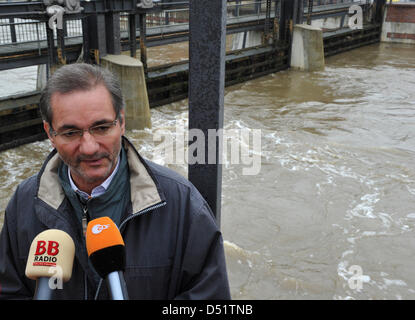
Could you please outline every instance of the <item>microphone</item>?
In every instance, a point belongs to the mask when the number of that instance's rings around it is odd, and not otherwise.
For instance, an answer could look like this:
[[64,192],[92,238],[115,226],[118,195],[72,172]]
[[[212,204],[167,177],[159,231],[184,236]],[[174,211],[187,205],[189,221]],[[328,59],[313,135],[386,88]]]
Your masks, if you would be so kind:
[[38,234],[33,240],[29,252],[25,273],[28,278],[36,281],[36,287],[33,300],[51,300],[53,290],[58,289],[62,289],[62,283],[69,281],[71,277],[75,252],[75,246],[73,240],[66,232],[55,229],[49,229]]
[[128,300],[128,294],[123,274],[125,267],[125,247],[123,239],[117,226],[109,217],[102,217],[90,221],[88,224],[86,234],[86,244],[88,255],[97,273],[103,278],[105,278],[109,289],[112,300]]

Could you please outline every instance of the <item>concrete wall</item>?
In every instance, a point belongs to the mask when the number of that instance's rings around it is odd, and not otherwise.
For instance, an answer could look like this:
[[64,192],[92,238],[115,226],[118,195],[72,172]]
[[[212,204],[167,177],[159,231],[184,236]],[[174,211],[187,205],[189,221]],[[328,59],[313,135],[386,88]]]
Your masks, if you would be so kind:
[[407,3],[400,3],[398,4],[388,4],[385,9],[384,15],[384,19],[382,28],[381,41],[384,42],[391,42],[408,43],[415,44],[415,4]]
[[298,24],[294,26],[293,33],[293,37],[291,55],[291,62],[290,66],[295,69],[298,69],[304,71],[315,71],[324,69],[325,62],[324,55],[323,34],[321,28],[303,24],[303,25]]

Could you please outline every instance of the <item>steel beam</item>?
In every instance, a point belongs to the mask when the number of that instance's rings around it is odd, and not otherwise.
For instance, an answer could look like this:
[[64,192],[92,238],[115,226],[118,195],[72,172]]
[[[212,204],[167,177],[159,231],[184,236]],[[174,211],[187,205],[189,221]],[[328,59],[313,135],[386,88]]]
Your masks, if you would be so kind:
[[[91,47],[90,46],[89,32],[84,32],[83,35],[83,58],[84,62],[89,63],[91,63],[90,54]],[[89,30],[89,21],[87,17],[86,17],[81,20],[82,22],[82,29],[85,30]]]
[[[140,0],[124,0],[120,1],[98,0],[91,1],[89,0],[81,0],[80,5],[83,9],[82,14],[89,14],[113,12],[137,12],[137,3],[140,3]],[[11,15],[15,17],[19,16],[29,18],[36,18],[37,16],[45,14],[45,6],[43,1],[32,1],[28,2],[16,2],[0,3],[0,17],[7,17]],[[165,2],[161,3],[155,3],[156,5],[151,9],[146,9],[146,12],[157,12],[168,9],[188,8],[188,1],[176,1],[169,3]]]
[[145,13],[141,13],[139,14],[140,34],[140,43],[139,41],[140,49],[140,59],[143,65],[145,75],[146,73],[147,75],[147,43],[146,39],[147,35],[146,24],[146,15]]
[[310,25],[311,25],[311,17],[313,10],[313,0],[308,0],[308,5],[307,20],[307,24]]
[[[84,56],[88,62],[92,50],[97,57],[116,52],[120,50],[134,50],[134,47],[139,45],[138,38],[129,40],[126,32],[123,39],[119,40],[119,23],[113,18],[120,14],[116,11],[122,8],[132,8],[128,12],[130,16],[134,14],[135,9],[133,3],[141,0],[127,0],[119,1],[115,4],[111,4],[112,0],[99,0],[95,1],[81,1],[81,6],[85,8],[81,13],[65,15],[65,19],[83,19],[83,29],[88,31],[83,33],[83,37],[69,39],[65,39],[65,55],[69,64],[74,61],[74,50],[80,52],[82,39],[84,44]],[[48,60],[45,41],[31,43],[13,43],[13,46],[0,46],[0,70],[43,63]],[[148,28],[143,44],[144,48],[140,48],[145,52],[145,48],[188,40],[188,26],[179,25],[166,28]],[[27,13],[36,11],[36,19],[45,22],[50,18],[45,12],[44,2],[9,2],[0,4],[0,16],[6,16],[10,19],[23,15],[26,19],[31,16]],[[227,34],[252,30],[263,30],[265,25],[265,15],[250,17],[242,17],[228,20],[228,25],[226,29]],[[289,39],[290,22],[293,18],[293,9],[294,0],[278,0],[281,4],[281,19],[278,19],[279,35],[278,39],[283,41]],[[346,16],[348,11],[348,4],[343,3],[324,6],[315,6],[311,16],[311,20],[331,16]],[[187,5],[185,0],[168,3],[164,3],[157,7],[162,8],[166,6],[173,8]],[[382,10],[385,0],[376,0],[376,17],[382,17]],[[139,14],[145,14],[146,10],[141,10]],[[362,4],[365,11],[368,4]],[[20,14],[16,15],[16,10],[20,10]],[[270,18],[276,14],[270,12]],[[55,56],[50,59],[56,61]],[[303,0],[297,0],[297,4]],[[135,31],[138,37],[138,30]]]
[[129,26],[129,42],[130,52],[130,56],[136,58],[137,41],[137,37],[136,32],[137,31],[136,26],[136,14],[129,14],[128,18]]
[[[116,55],[121,54],[121,46],[120,39],[121,41],[120,30],[120,12],[109,12],[105,14],[105,23],[106,41],[107,53]],[[98,30],[98,33],[102,31]],[[105,56],[102,53],[101,56]]]
[[374,14],[374,19],[375,23],[379,23],[382,24],[383,22],[383,17],[386,0],[374,0],[374,9],[375,7]]
[[294,3],[290,0],[281,0],[280,26],[279,33],[280,31],[279,39],[284,42],[288,42],[287,43],[291,41],[291,26],[293,18],[294,12]]
[[53,30],[50,29],[47,22],[46,23],[45,22],[46,26],[45,25],[47,37],[48,58],[47,69],[47,76],[48,78],[51,74],[51,69],[56,63],[56,58],[54,42],[54,37]]
[[86,17],[86,25],[88,28],[88,32],[82,34],[84,38],[83,40],[87,39],[88,43],[89,50],[97,50],[102,57],[108,53],[107,46],[106,18],[104,14],[97,14],[91,15]]
[[[209,131],[214,133],[223,128],[224,87],[225,83],[225,50],[226,28],[226,0],[211,0],[207,1],[191,0],[189,6],[189,14],[190,18],[189,29],[189,130],[198,129],[202,131],[204,141],[198,141],[199,137],[193,140],[189,131],[189,160],[204,151],[204,161],[189,164],[188,171],[188,177],[204,197],[215,215],[217,223],[220,225],[222,176],[221,154],[222,148],[222,141],[220,136],[209,136]],[[204,150],[194,149],[194,143],[204,148]]]

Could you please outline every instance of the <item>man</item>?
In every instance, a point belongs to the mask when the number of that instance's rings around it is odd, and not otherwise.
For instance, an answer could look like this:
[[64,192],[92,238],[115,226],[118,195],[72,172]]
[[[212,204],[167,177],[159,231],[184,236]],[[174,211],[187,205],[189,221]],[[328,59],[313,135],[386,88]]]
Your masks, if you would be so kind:
[[225,263],[222,237],[208,205],[192,184],[178,174],[141,158],[131,143],[123,136],[125,132],[125,113],[120,85],[108,70],[86,64],[75,64],[62,67],[53,74],[41,95],[40,106],[45,130],[54,148],[37,174],[21,183],[6,208],[4,224],[0,239],[0,298],[29,299],[33,297],[36,282],[25,277],[25,268],[31,242],[37,234],[47,229],[59,229],[68,233],[75,242],[75,257],[71,280],[53,292],[53,299],[109,299],[109,294],[105,284],[93,268],[87,257],[84,232],[88,221],[103,216],[109,216],[118,226],[125,242],[126,254],[126,267],[124,275],[130,299],[229,299],[230,295]]

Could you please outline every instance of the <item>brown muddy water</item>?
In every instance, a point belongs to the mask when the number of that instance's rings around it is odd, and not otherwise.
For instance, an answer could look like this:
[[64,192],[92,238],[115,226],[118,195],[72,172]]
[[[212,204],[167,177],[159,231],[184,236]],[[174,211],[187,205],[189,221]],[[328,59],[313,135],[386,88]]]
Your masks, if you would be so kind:
[[[260,152],[256,151],[251,140],[240,139],[260,161],[260,171],[254,175],[243,175],[244,163],[235,161],[225,161],[223,168],[222,213],[221,227],[223,232],[232,297],[236,299],[415,299],[415,127],[415,47],[407,45],[375,44],[326,59],[325,71],[309,73],[287,70],[227,88],[225,98],[225,130],[260,132],[261,141]],[[153,129],[127,131],[128,135],[143,156],[187,175],[187,163],[167,163],[163,149],[167,145],[153,137],[158,136],[170,137],[176,149],[176,141],[187,127],[187,100],[152,109]],[[30,144],[0,153],[0,225],[9,198],[22,180],[36,173],[51,147],[47,140]]]

